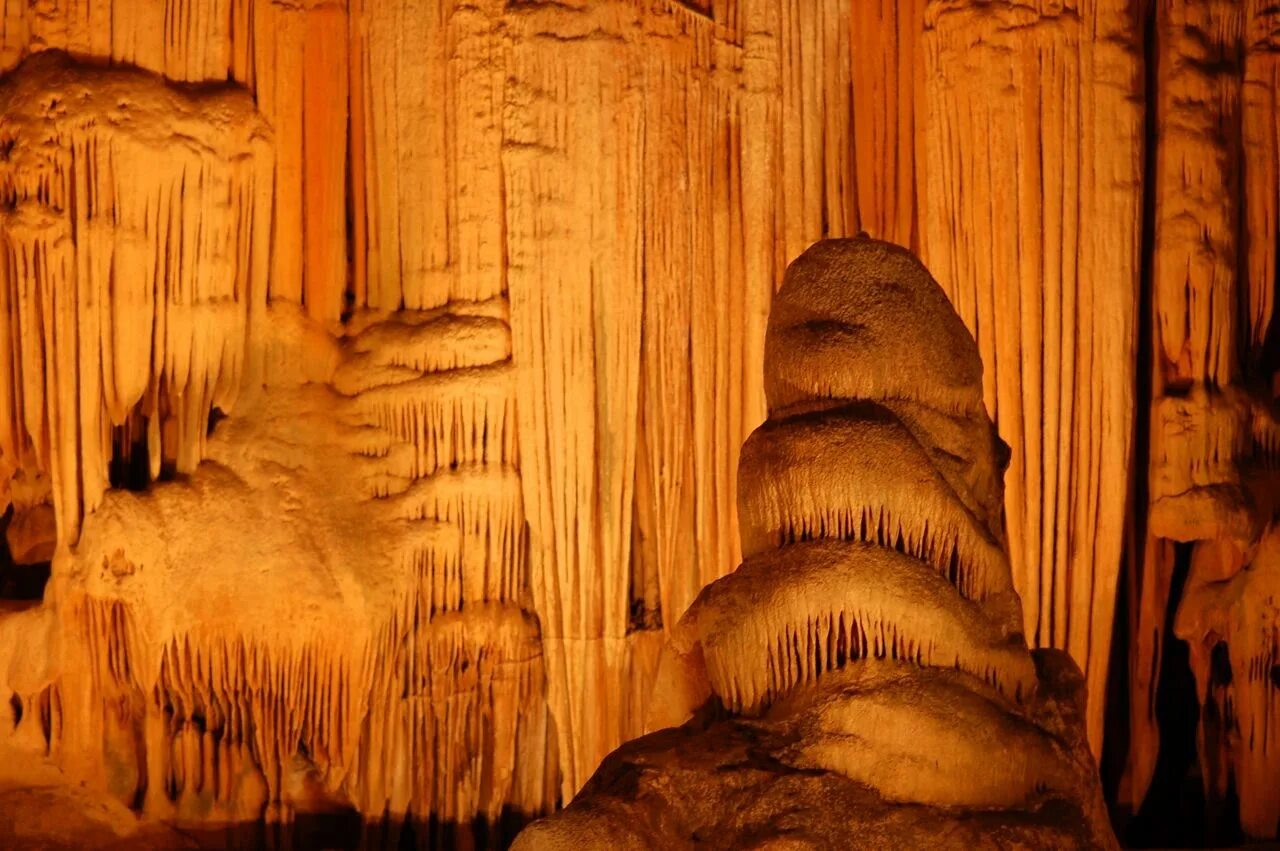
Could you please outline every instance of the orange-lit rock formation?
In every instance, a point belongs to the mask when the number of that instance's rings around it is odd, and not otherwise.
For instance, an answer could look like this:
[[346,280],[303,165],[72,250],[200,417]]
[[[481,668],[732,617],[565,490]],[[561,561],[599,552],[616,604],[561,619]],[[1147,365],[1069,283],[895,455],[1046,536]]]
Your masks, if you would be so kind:
[[[201,458],[210,408],[230,409],[242,384],[248,327],[265,303],[270,242],[272,149],[270,132],[244,93],[223,88],[186,94],[138,71],[85,69],[46,52],[0,83],[0,199],[0,298],[5,312],[0,373],[0,450],[7,473],[46,476],[61,541],[75,542],[83,513],[94,511],[104,497],[113,450],[113,428],[130,444],[147,433],[152,476],[166,464],[189,473]],[[24,496],[42,495],[30,486]]]
[[735,571],[704,589],[672,633],[658,677],[652,725],[685,724],[631,742],[609,757],[567,811],[527,828],[517,848],[693,847],[702,838],[722,848],[779,841],[826,847],[902,847],[926,842],[951,847],[1114,847],[1084,729],[1081,676],[1061,651],[1028,651],[1005,548],[1001,483],[1007,452],[983,410],[978,349],[935,282],[909,252],[882,242],[861,239],[819,242],[790,266],[771,313],[764,366],[770,417],[745,444],[739,472],[744,561]]
[[[1280,752],[1272,741],[1280,676],[1274,675],[1280,644],[1274,623],[1273,560],[1278,487],[1274,472],[1277,444],[1272,319],[1276,285],[1276,113],[1274,108],[1277,32],[1275,9],[1262,3],[1208,4],[1161,2],[1154,7],[1154,127],[1154,172],[1148,177],[1152,197],[1151,388],[1145,546],[1136,562],[1130,595],[1132,744],[1125,796],[1136,805],[1151,786],[1159,754],[1156,674],[1173,638],[1187,641],[1199,708],[1198,751],[1209,810],[1218,809],[1232,794],[1238,796],[1240,825],[1248,836],[1273,839],[1280,828],[1280,800],[1275,791],[1280,772]],[[1172,630],[1161,630],[1173,608]]]
[[1022,596],[1028,639],[1033,645],[1067,650],[1085,672],[1090,702],[1087,731],[1095,753],[1101,753],[1104,698],[1129,496],[1136,390],[1142,207],[1141,12],[1130,0],[959,3],[927,2],[921,48],[925,62],[923,146],[921,257],[937,277],[978,342],[984,365],[984,393],[990,413],[1012,448],[1006,507],[1015,585]]
[[[0,614],[0,682],[13,716],[0,735],[0,755],[31,770],[0,779],[0,788],[37,781],[82,786],[111,831],[130,837],[135,817],[193,825],[291,821],[296,813],[354,811],[368,818],[453,825],[547,811],[556,801],[558,775],[537,618],[530,613],[526,526],[518,460],[509,308],[505,296],[453,301],[430,310],[360,311],[337,329],[316,323],[300,306],[268,298],[272,135],[244,93],[230,88],[182,90],[139,71],[89,69],[50,51],[31,58],[3,84],[0,246],[8,365],[3,375],[5,462],[24,462],[13,490],[22,517],[37,512],[52,490],[58,545],[43,603]],[[140,478],[108,491],[110,460],[140,461]]]
[[[958,374],[943,409],[990,416],[1011,450],[1003,501],[1007,541],[964,537],[965,591],[1018,592],[1027,645],[1066,650],[1084,673],[1089,746],[1104,765],[1118,826],[1145,807],[1149,824],[1183,823],[1199,786],[1226,827],[1206,839],[1226,841],[1277,835],[1280,758],[1269,733],[1278,686],[1268,567],[1277,517],[1275,303],[1280,206],[1277,8],[1260,0],[92,0],[0,0],[0,526],[0,625],[17,727],[0,750],[0,798],[38,802],[69,789],[98,824],[145,815],[258,819],[297,806],[427,819],[456,832],[568,803],[607,754],[645,728],[661,646],[705,586],[773,548],[767,512],[739,529],[737,473],[743,441],[768,413],[761,374],[770,304],[787,264],[818,239],[865,232],[914,250],[930,267],[982,357],[981,378]],[[285,668],[323,658],[339,691],[358,681],[383,721],[315,722],[325,692],[296,670],[268,691],[291,719],[234,763],[262,786],[238,804],[203,790],[199,735],[171,698],[231,706],[164,643],[190,633],[197,668],[238,641]],[[240,543],[202,540],[247,505],[276,520],[259,546],[265,589],[308,588],[314,613],[241,635],[238,591],[219,608],[154,576],[102,580],[88,560],[164,563],[173,576],[241,576]],[[993,528],[998,494],[934,451],[929,530],[903,525],[904,547],[936,559],[949,545],[935,533]],[[431,624],[402,634],[428,666],[432,697],[407,686],[396,700],[362,653],[385,660],[413,593]],[[455,527],[459,541],[412,545],[413,576],[346,563],[401,552],[401,520]],[[884,366],[827,375],[822,337],[795,332],[794,351],[832,381],[891,380]],[[104,700],[139,726],[136,736],[66,729]],[[867,469],[851,488],[914,500],[890,470]],[[127,672],[97,671],[117,645],[103,638],[121,617],[130,632]],[[858,518],[813,492],[804,498],[823,524],[862,529]],[[751,460],[796,485],[787,454],[753,440]],[[840,439],[900,448],[904,434],[864,423]],[[816,415],[786,438],[807,451],[836,426]],[[942,421],[898,404],[891,413],[913,435]],[[483,686],[489,670],[518,657],[521,685]],[[994,664],[987,626],[965,653],[972,670]],[[7,747],[51,751],[36,780]],[[766,375],[768,393],[795,402],[814,390]],[[142,776],[168,778],[174,801],[141,789]],[[349,637],[307,637],[322,615]],[[994,601],[990,621],[1012,631],[1016,618]],[[891,338],[876,342],[905,364],[913,354]],[[153,714],[174,706],[165,747]],[[369,747],[403,762],[375,772]],[[352,456],[349,429],[377,438]],[[841,594],[867,586],[842,566]],[[886,406],[856,382],[840,391]],[[107,782],[120,797],[85,804]],[[74,788],[58,764],[88,772]],[[204,505],[227,489],[237,507]],[[809,576],[805,601],[830,588]]]

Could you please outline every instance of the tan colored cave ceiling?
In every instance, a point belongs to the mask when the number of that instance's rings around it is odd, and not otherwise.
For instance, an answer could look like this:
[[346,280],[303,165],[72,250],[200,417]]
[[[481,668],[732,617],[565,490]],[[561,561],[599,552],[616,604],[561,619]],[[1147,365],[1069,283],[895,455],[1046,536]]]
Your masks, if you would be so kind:
[[[1179,543],[1197,542],[1177,629],[1189,641],[1202,698],[1234,709],[1204,761],[1219,797],[1233,773],[1247,832],[1271,837],[1280,818],[1274,583],[1272,326],[1280,203],[1277,10],[1261,2],[770,0],[547,2],[176,0],[0,0],[0,422],[13,554],[46,558],[57,535],[50,603],[4,622],[28,738],[40,705],[98,714],[98,701],[127,695],[153,726],[119,752],[150,754],[152,776],[197,777],[197,757],[169,756],[156,682],[188,705],[234,704],[232,685],[172,671],[241,645],[280,667],[270,700],[296,707],[325,689],[367,689],[375,646],[393,632],[427,663],[428,696],[392,722],[281,720],[264,795],[276,801],[298,738],[329,748],[324,784],[358,790],[361,807],[448,813],[542,812],[578,790],[609,751],[641,731],[662,639],[704,586],[732,570],[741,556],[736,516],[739,446],[766,415],[763,372],[766,315],[785,266],[817,238],[866,232],[917,250],[979,345],[986,407],[1012,450],[1005,500],[1010,566],[1029,644],[1067,649],[1087,677],[1089,742],[1100,753],[1115,618],[1127,624],[1131,738],[1122,804],[1141,802],[1157,764],[1156,681]],[[238,598],[195,594],[179,619],[141,560],[176,561],[178,549],[151,551],[134,512],[159,511],[154,540],[216,526],[184,482],[151,485],[145,497],[108,489],[110,465],[138,450],[153,480],[192,473],[207,458],[232,476],[206,493],[227,528],[267,528],[266,543],[314,548],[332,611],[263,610],[252,628],[220,614]],[[96,670],[105,660],[76,658],[70,635],[108,635],[115,617],[130,617],[129,674],[96,672],[93,690],[60,686],[64,670]],[[377,777],[345,748],[395,726],[430,767]],[[74,755],[94,733],[49,720],[44,747]],[[1221,638],[1229,645],[1234,684],[1213,682],[1209,656]],[[219,588],[219,542],[187,552]],[[252,504],[256,492],[300,494],[296,508]],[[414,614],[445,619],[419,638]],[[230,417],[209,434],[212,407]]]

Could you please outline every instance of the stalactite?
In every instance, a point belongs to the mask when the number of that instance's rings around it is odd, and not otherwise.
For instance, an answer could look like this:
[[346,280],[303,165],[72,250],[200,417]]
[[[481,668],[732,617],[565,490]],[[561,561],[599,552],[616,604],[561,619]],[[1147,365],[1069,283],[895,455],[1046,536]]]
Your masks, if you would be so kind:
[[139,412],[154,423],[165,422],[164,445],[151,446],[189,472],[201,458],[209,408],[230,409],[241,384],[250,318],[267,297],[261,258],[269,252],[271,140],[242,93],[219,91],[188,95],[135,72],[86,72],[52,53],[34,57],[3,84],[0,133],[7,155],[0,164],[0,197],[4,197],[0,278],[11,369],[0,375],[6,458],[20,457],[29,446],[49,476],[61,540],[75,541],[82,513],[97,506],[107,485],[111,430]]
[[320,321],[337,321],[343,308],[347,274],[346,225],[346,166],[348,81],[346,0],[289,3],[261,0],[72,0],[47,6],[6,2],[0,30],[0,72],[9,70],[27,53],[52,48],[64,50],[79,58],[141,68],[180,82],[234,81],[249,87],[274,136],[278,152],[274,170],[272,234],[270,296],[307,304],[308,314]]
[[496,822],[505,806],[532,813],[545,808],[545,789],[535,786],[532,798],[515,783],[519,773],[541,766],[519,766],[523,747],[545,740],[545,734],[535,722],[533,708],[541,701],[541,653],[534,625],[516,606],[490,605],[433,618],[425,628],[412,629],[406,638],[393,622],[385,639],[390,645],[370,648],[369,659],[376,691],[360,733],[360,751],[353,766],[353,793],[361,811],[372,814],[432,814],[444,821],[463,823],[478,814]]
[[1164,0],[1156,8],[1158,97],[1156,106],[1158,131],[1155,180],[1156,222],[1153,280],[1158,366],[1156,396],[1184,392],[1197,384],[1219,389],[1231,386],[1240,374],[1235,348],[1237,322],[1239,231],[1239,165],[1236,156],[1241,104],[1240,49],[1244,21],[1243,8],[1227,3],[1188,3]]
[[[743,377],[762,349],[761,303],[772,289],[773,221],[769,204],[776,60],[764,5],[611,2],[589,10],[540,5],[363,3],[350,6],[354,301],[384,310],[432,308],[450,299],[487,299],[510,285],[521,443],[528,508],[534,600],[548,648],[549,686],[568,792],[635,723],[624,708],[624,672],[650,664],[626,648],[653,645],[650,639],[631,637],[632,575],[648,576],[634,605],[679,613],[701,585],[725,572],[735,556],[733,524],[735,448],[762,410],[758,391]],[[382,421],[410,430],[416,418],[386,408]],[[458,403],[488,393],[478,385],[461,388]],[[601,685],[599,697],[569,686],[578,681]],[[420,459],[426,468],[445,459],[442,455]]]
[[1280,87],[1280,12],[1274,5],[1256,0],[1248,0],[1245,10],[1242,104],[1242,137],[1243,199],[1245,210],[1247,305],[1246,318],[1251,361],[1256,361],[1271,328],[1275,296],[1277,237],[1280,232],[1280,105],[1276,102]]
[[452,298],[485,299],[502,291],[501,201],[499,162],[504,79],[497,28],[502,5],[494,2],[465,6],[450,0],[422,4],[358,0],[351,6],[351,80],[359,83],[360,103],[352,108],[353,190],[363,215],[355,219],[355,276],[353,286],[358,302],[382,309],[437,307]]
[[[1169,1],[1156,4],[1156,134],[1152,276],[1153,388],[1147,546],[1131,622],[1139,640],[1130,670],[1157,671],[1162,659],[1161,635],[1172,588],[1172,541],[1196,541],[1183,594],[1177,602],[1176,635],[1188,641],[1201,704],[1200,753],[1206,795],[1214,807],[1227,798],[1229,785],[1239,794],[1241,823],[1249,836],[1274,837],[1280,808],[1263,777],[1275,771],[1265,730],[1271,687],[1260,666],[1273,641],[1267,634],[1269,546],[1256,544],[1274,511],[1265,472],[1273,451],[1274,414],[1262,395],[1270,391],[1268,375],[1258,375],[1270,326],[1274,285],[1275,189],[1265,183],[1277,157],[1273,117],[1267,113],[1271,69],[1269,13],[1256,4],[1188,3]],[[1158,745],[1154,676],[1135,677],[1127,798],[1134,807],[1145,794],[1155,771]],[[1229,682],[1215,682],[1217,654],[1234,674]],[[1235,610],[1216,594],[1220,591],[1235,596]]]
[[[412,410],[420,381],[471,386],[474,369],[503,365],[509,357],[504,304],[460,302],[428,313],[354,316],[344,339],[299,334],[285,319],[291,308],[271,307],[249,358],[263,360],[258,348],[289,350],[285,359],[329,364],[307,376],[274,375],[268,390],[248,388],[236,413],[208,439],[208,460],[184,483],[161,483],[142,493],[113,492],[89,519],[77,550],[60,550],[48,610],[62,623],[60,682],[75,692],[58,710],[75,721],[51,735],[65,771],[132,804],[149,817],[177,821],[289,821],[298,813],[350,805],[369,818],[429,818],[464,826],[477,816],[496,824],[505,811],[540,814],[555,800],[556,759],[549,751],[542,649],[537,620],[522,608],[529,594],[522,492],[514,455],[479,452],[466,463],[418,464],[438,439],[431,429],[400,429],[380,413],[400,395]],[[495,406],[468,428],[476,434],[499,434],[515,388],[507,381]],[[255,516],[263,522],[255,537],[214,542],[200,528],[242,529]]]
[[[395,255],[410,256],[423,198],[451,198],[447,233],[426,222],[452,246],[425,265],[446,287],[430,290],[413,265],[391,270],[377,285],[396,288],[396,297],[371,297],[367,275],[355,282],[355,306],[434,308],[352,317],[342,358],[280,306],[259,330],[252,352],[235,352],[207,333],[226,326],[189,313],[184,301],[154,306],[158,338],[167,348],[193,334],[192,354],[156,352],[157,370],[151,375],[151,335],[119,335],[103,354],[130,383],[106,401],[115,422],[135,421],[140,393],[153,478],[170,465],[188,472],[205,453],[207,415],[213,403],[230,411],[231,388],[240,388],[245,358],[256,363],[252,376],[287,396],[290,377],[333,382],[332,412],[297,412],[296,429],[310,429],[332,413],[361,484],[348,495],[370,499],[404,544],[390,562],[420,589],[406,595],[405,626],[388,658],[405,658],[406,672],[432,671],[429,691],[402,710],[400,677],[387,681],[383,710],[341,703],[367,690],[358,664],[316,644],[281,650],[272,639],[207,635],[199,641],[245,641],[269,668],[219,675],[220,681],[269,681],[259,702],[228,709],[227,700],[191,695],[202,675],[186,669],[188,635],[177,633],[161,661],[154,700],[130,697],[148,716],[143,742],[112,741],[111,750],[141,747],[154,781],[146,789],[147,813],[181,819],[196,815],[214,787],[215,809],[231,818],[287,818],[299,771],[325,774],[325,787],[354,797],[374,815],[386,810],[465,823],[478,813],[496,820],[506,806],[527,814],[544,810],[557,777],[557,759],[549,747],[537,633],[517,608],[529,595],[507,314],[504,284],[498,124],[479,130],[491,147],[477,147],[464,126],[450,156],[452,185],[467,187],[460,200],[429,179],[402,195],[365,192],[365,173],[352,175],[356,195],[374,220],[404,221],[393,233]],[[249,85],[283,155],[240,194],[267,205],[236,236],[261,240],[226,265],[240,293],[302,303],[312,320],[337,321],[346,289],[346,141],[348,76],[383,93],[390,87],[365,71],[370,51],[385,55],[377,36],[401,39],[400,29],[369,29],[364,7],[249,3],[148,6],[117,2],[85,9],[127,25],[117,37],[109,27],[95,27],[87,41],[77,9],[63,9],[37,22],[36,47],[65,46],[90,57],[135,64],[183,81],[234,78]],[[496,8],[449,10],[447,42],[430,32],[432,77],[453,62],[464,69],[452,114],[440,116],[440,132],[470,113],[486,84],[493,84],[489,118],[500,115],[503,75],[494,63]],[[334,671],[332,708],[349,727],[367,713],[365,733],[295,713],[319,687],[295,672],[321,665]],[[226,439],[248,441],[255,459],[283,452],[294,472],[307,466],[296,436],[256,444],[252,409]],[[165,233],[202,234],[191,214],[160,208],[150,240],[165,246]],[[379,139],[364,136],[366,113],[357,100],[353,156],[380,156]],[[420,105],[411,100],[399,114],[406,147],[417,146]],[[420,620],[442,631],[453,617],[452,650],[433,649],[435,639],[416,637]],[[363,770],[350,750],[363,735],[380,738],[388,749],[367,756]],[[489,606],[525,632],[479,630]],[[239,748],[220,763],[224,774],[211,779],[204,760],[218,749]],[[42,397],[12,409],[15,424],[48,408]],[[227,737],[225,712],[252,726],[253,736]],[[116,700],[102,689],[72,703],[88,713],[96,700]],[[219,464],[243,465],[222,441],[214,441]],[[400,762],[407,746],[425,760],[412,772]],[[398,96],[423,98],[406,75]],[[239,151],[227,151],[228,169],[245,170]],[[205,383],[207,352],[223,370]],[[285,489],[285,508],[307,498],[299,490]],[[224,801],[229,772],[244,789]],[[36,448],[48,455],[61,444],[44,436]],[[389,772],[376,781],[364,776],[385,763]],[[31,335],[13,334],[13,342],[31,346]],[[204,264],[202,275],[219,274],[220,265]],[[60,290],[32,290],[37,300]],[[115,507],[98,522],[112,525]]]
[[634,60],[621,33],[629,7],[611,3],[551,24],[544,9],[532,6],[511,19],[511,81],[508,92],[513,121],[504,127],[514,351],[522,370],[518,388],[522,444],[547,447],[525,467],[535,605],[541,616],[552,706],[558,722],[565,797],[574,793],[594,764],[623,736],[619,697],[629,606],[627,575],[618,569],[597,571],[595,564],[625,565],[629,560],[631,501],[635,456],[635,429],[621,426],[635,422],[642,294],[638,285],[640,172],[637,139],[641,129],[638,99],[626,99],[626,70]]
[[[715,21],[672,5],[617,2],[575,12],[531,6],[508,15],[509,69],[503,130],[508,251],[522,446],[540,448],[527,458],[523,479],[530,520],[532,581],[548,653],[549,690],[558,725],[566,794],[572,794],[603,755],[638,726],[625,712],[622,676],[628,666],[631,583],[624,564],[655,576],[662,610],[679,612],[700,585],[730,566],[733,447],[761,410],[747,370],[760,351],[759,297],[771,290],[772,223],[759,220],[771,166],[766,91],[738,92],[737,76],[765,75],[767,58],[736,35],[731,16]],[[657,38],[675,43],[671,51],[654,52],[645,45]],[[690,270],[704,273],[709,286],[688,288]],[[642,534],[632,550],[633,519]]]
[[979,343],[985,370],[984,389],[988,407],[1013,451],[1006,492],[1010,554],[1031,640],[1036,646],[1066,648],[1086,671],[1090,697],[1089,739],[1096,751],[1101,746],[1104,694],[1129,484],[1135,385],[1143,146],[1138,8],[1127,0],[1094,0],[1078,3],[977,3],[928,2],[922,44],[925,84],[916,130],[923,143],[924,173],[919,211],[922,253]]
[[[921,561],[974,605],[1007,611],[1010,567],[1032,645],[1067,648],[1088,675],[1090,742],[1099,747],[1120,547],[1129,528],[1130,757],[1121,803],[1138,807],[1157,764],[1156,692],[1177,541],[1195,541],[1191,587],[1214,577],[1255,600],[1235,614],[1252,624],[1266,608],[1257,540],[1275,520],[1274,308],[1280,144],[1275,9],[1266,3],[1103,0],[1022,3],[961,0],[610,0],[596,3],[370,0],[0,0],[0,499],[15,510],[6,532],[15,561],[47,561],[117,485],[139,489],[189,475],[213,477],[269,456],[283,467],[267,486],[296,511],[297,490],[279,485],[308,462],[280,433],[263,445],[240,398],[268,387],[305,430],[324,420],[329,450],[351,466],[348,516],[331,515],[333,527],[370,539],[350,518],[374,511],[394,535],[400,638],[380,638],[416,665],[488,666],[509,650],[523,660],[514,681],[431,674],[431,709],[386,707],[377,759],[408,748],[432,768],[397,768],[360,792],[362,805],[413,816],[543,808],[576,792],[605,753],[643,726],[660,645],[698,593],[739,561],[739,448],[776,393],[777,443],[803,455],[806,427],[880,445],[931,469],[928,487],[907,494],[889,469],[863,471],[824,491],[822,465],[854,469],[855,454],[790,465],[748,443],[742,467],[766,470],[741,493],[747,554],[829,538],[874,543]],[[787,328],[791,371],[760,382],[766,313],[785,265],[816,239],[865,229],[925,255],[982,351],[986,386],[934,371],[928,403],[903,340],[875,339],[883,358],[834,358],[830,328]],[[146,791],[155,807],[177,814],[215,789],[221,811],[239,817],[310,787],[324,757],[289,752],[305,678],[271,693],[272,749],[245,736],[211,782],[205,768],[218,702],[193,703],[184,652],[164,650],[145,680],[101,687],[91,723],[120,754],[144,738],[161,780]],[[1204,701],[1220,712],[1202,728],[1203,773],[1213,798],[1237,782],[1251,834],[1275,834],[1262,776],[1270,755],[1239,734],[1271,712],[1252,676],[1266,665],[1261,639],[1186,628]],[[57,752],[79,694],[43,676],[22,676],[20,737]],[[776,678],[798,653],[809,672],[881,617],[839,627],[797,616],[770,633]],[[998,463],[969,468],[954,459],[990,455],[968,426],[984,401],[1011,445],[1007,548],[994,486]],[[411,609],[429,624],[482,610],[508,626],[438,653],[409,623]],[[81,637],[118,662],[109,625],[124,604],[104,592]],[[262,642],[276,672],[309,664],[319,650]],[[874,635],[870,651],[935,659],[914,637]],[[1153,400],[1136,441],[1149,469],[1132,470],[1133,420],[1150,368]],[[900,382],[852,427],[838,402]],[[439,751],[455,732],[485,752],[465,765]],[[529,617],[537,618],[549,682],[527,652]],[[1151,277],[1151,314],[1138,317],[1139,268]],[[234,763],[247,785],[237,804],[225,797]],[[154,715],[144,735],[123,720],[141,706]],[[490,717],[497,704],[526,709],[515,725]],[[1226,659],[1239,682],[1221,684],[1212,659]],[[170,634],[207,652],[217,638]],[[1178,615],[1185,626],[1208,622],[1192,605]],[[1151,318],[1150,364],[1137,327]],[[187,714],[162,717],[177,693]]]
[[[919,240],[916,200],[917,186],[925,183],[918,175],[924,164],[917,152],[923,145],[917,133],[918,101],[922,93],[924,64],[920,52],[925,0],[877,0],[850,4],[850,25],[852,73],[853,148],[855,155],[854,180],[857,188],[858,226],[873,236],[916,250]],[[833,228],[831,236],[852,235],[847,228],[843,233]]]

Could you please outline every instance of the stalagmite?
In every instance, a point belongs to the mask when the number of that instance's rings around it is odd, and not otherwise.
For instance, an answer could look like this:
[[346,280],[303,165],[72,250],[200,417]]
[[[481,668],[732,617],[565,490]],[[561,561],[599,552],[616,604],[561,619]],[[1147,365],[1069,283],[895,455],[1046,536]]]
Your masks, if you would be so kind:
[[[693,847],[702,835],[728,846],[779,841],[824,846],[855,835],[867,846],[899,847],[924,840],[952,847],[1000,847],[1004,841],[1041,847],[1115,847],[1084,732],[1081,676],[1061,651],[1028,651],[1006,561],[978,567],[964,543],[987,538],[1003,553],[1000,513],[937,534],[956,541],[950,563],[936,564],[910,533],[867,536],[870,527],[816,522],[823,508],[842,498],[858,504],[858,477],[888,461],[905,493],[896,498],[904,526],[921,528],[948,507],[967,513],[967,503],[999,505],[999,440],[978,403],[982,370],[976,349],[929,274],[903,249],[868,239],[820,242],[790,266],[770,323],[765,365],[771,417],[748,441],[769,446],[778,459],[770,466],[745,449],[740,466],[743,549],[759,553],[703,591],[673,631],[659,676],[653,725],[684,724],[633,741],[609,758],[566,811],[527,828],[515,844],[518,849],[588,847]],[[950,461],[960,470],[996,470],[995,476],[957,477],[945,495],[930,493],[935,470],[926,447],[937,446],[928,427],[913,433],[918,452],[878,442],[863,428],[849,433],[864,451],[825,453],[842,439],[837,423],[897,422],[889,404],[906,398],[981,436]],[[781,536],[752,505],[769,485],[790,504],[796,523]],[[793,347],[800,329],[821,343],[825,358],[804,359]],[[787,441],[816,410],[825,420],[808,445]],[[887,369],[898,348],[913,354],[900,372]],[[804,474],[783,479],[786,459]],[[785,803],[768,790],[786,788]],[[1009,605],[990,605],[1003,594]]]

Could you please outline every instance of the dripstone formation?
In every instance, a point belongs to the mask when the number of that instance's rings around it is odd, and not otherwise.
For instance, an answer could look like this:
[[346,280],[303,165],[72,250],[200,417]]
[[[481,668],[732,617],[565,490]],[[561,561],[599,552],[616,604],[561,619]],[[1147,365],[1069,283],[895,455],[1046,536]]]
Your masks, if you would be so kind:
[[1077,667],[1061,651],[1028,651],[1005,544],[1002,478],[1008,455],[982,405],[982,364],[972,338],[927,270],[906,250],[872,239],[820,241],[790,266],[770,316],[765,357],[769,418],[745,443],[738,472],[743,561],[734,572],[704,588],[672,633],[659,669],[650,733],[614,751],[567,810],[527,828],[517,848],[780,847],[1115,847],[1083,726],[1083,681]]
[[[1135,848],[1275,839],[1280,829],[1280,438],[1280,4],[1258,0],[0,0],[0,848],[53,837],[81,849],[100,831],[129,848],[181,846],[180,830],[275,832],[314,813],[379,830],[391,821],[426,822],[413,843],[504,845],[521,826],[571,803],[609,753],[722,689],[725,711],[761,718],[827,659],[874,653],[882,620],[887,650],[977,680],[1028,714],[1050,689],[1042,660],[1016,645],[1064,650],[1083,673],[1084,727],[1117,832]],[[889,595],[841,550],[769,556],[786,528],[822,541],[866,528],[876,554],[945,568],[946,584],[914,589],[978,606],[845,611],[844,642],[811,657],[784,645],[811,625],[738,623],[697,641],[678,622],[705,587],[735,570],[794,574],[778,610],[836,613],[842,594]],[[846,292],[811,323],[774,298],[789,263],[817,241],[867,232],[920,256],[960,320],[932,293],[898,319],[838,318],[840,305],[896,304]],[[656,674],[668,640],[703,662],[706,678]],[[984,415],[1009,447],[1002,491]],[[747,448],[743,518],[737,477],[744,441],[772,412],[774,420]],[[740,658],[727,648],[738,639],[774,650]],[[858,456],[822,463],[828,441]],[[956,630],[953,648],[917,638]],[[770,307],[777,331],[764,369]],[[369,847],[399,847],[390,830]]]

